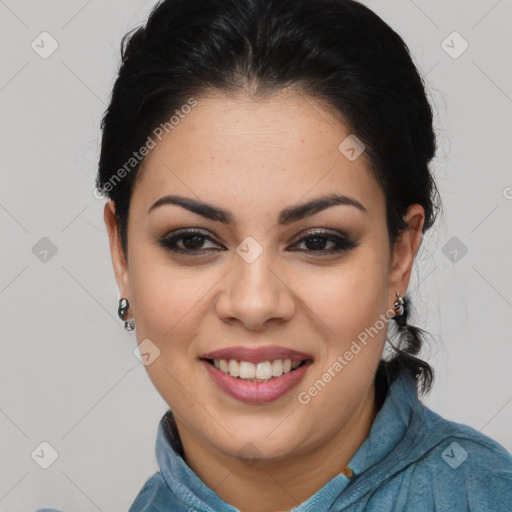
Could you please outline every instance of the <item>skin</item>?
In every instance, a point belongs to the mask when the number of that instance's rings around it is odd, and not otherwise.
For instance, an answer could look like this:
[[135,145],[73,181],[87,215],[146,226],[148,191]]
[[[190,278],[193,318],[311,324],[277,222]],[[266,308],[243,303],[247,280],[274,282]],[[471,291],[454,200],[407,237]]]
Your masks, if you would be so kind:
[[[373,177],[365,154],[350,162],[337,148],[350,133],[345,123],[324,104],[291,90],[267,98],[257,100],[244,96],[201,95],[196,106],[147,156],[133,192],[128,222],[128,254],[123,253],[118,236],[112,200],[106,203],[104,212],[115,273],[121,296],[130,300],[129,318],[134,318],[138,343],[148,338],[160,349],[160,356],[145,369],[156,388],[174,412],[187,463],[222,499],[245,512],[273,512],[291,509],[311,496],[344,468],[368,434],[377,412],[373,379],[386,341],[387,323],[307,405],[298,402],[298,392],[307,391],[350,347],[353,340],[392,307],[398,290],[403,297],[408,287],[413,261],[420,244],[425,211],[419,204],[411,205],[405,218],[409,226],[392,248],[389,244],[383,192]],[[247,404],[229,397],[214,384],[198,357],[211,350],[237,345],[254,346],[275,344],[312,354],[314,362],[299,385],[285,396],[267,404]],[[332,193],[343,194],[359,201],[368,212],[346,205],[334,206],[283,227],[276,222],[282,208]],[[209,220],[176,205],[165,205],[146,212],[161,197],[169,194],[187,196],[230,210],[235,220],[232,226]],[[197,228],[213,239],[197,243],[201,256],[176,254],[158,244],[159,238],[183,228]],[[325,255],[319,254],[336,246],[326,238],[320,248],[304,237],[311,228],[346,233],[358,246]],[[247,263],[235,250],[247,236],[253,237],[264,251],[253,263]],[[257,460],[247,461],[249,452]]]

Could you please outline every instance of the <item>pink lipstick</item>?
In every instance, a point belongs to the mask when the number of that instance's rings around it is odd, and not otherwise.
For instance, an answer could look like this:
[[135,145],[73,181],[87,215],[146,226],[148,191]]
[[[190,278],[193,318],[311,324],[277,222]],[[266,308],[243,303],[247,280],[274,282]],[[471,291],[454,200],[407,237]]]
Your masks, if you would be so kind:
[[302,379],[313,361],[312,355],[275,345],[253,348],[238,346],[216,350],[202,355],[200,359],[212,379],[221,390],[237,400],[250,403],[263,403],[275,400],[289,393]]

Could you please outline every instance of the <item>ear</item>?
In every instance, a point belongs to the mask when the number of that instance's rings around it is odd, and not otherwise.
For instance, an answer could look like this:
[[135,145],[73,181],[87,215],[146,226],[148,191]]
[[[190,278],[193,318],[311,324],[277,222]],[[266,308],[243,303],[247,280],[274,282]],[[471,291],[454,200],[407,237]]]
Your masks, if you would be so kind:
[[397,290],[402,296],[404,296],[408,286],[415,256],[421,244],[422,238],[422,229],[425,218],[424,210],[422,206],[418,204],[413,204],[408,209],[403,219],[407,222],[407,227],[401,234],[395,243],[393,250],[389,275],[389,299],[392,305],[396,299],[396,294]]
[[104,219],[108,232],[109,240],[112,262],[116,279],[121,296],[129,299],[127,294],[129,289],[129,277],[127,259],[122,247],[118,232],[117,221],[115,215],[115,205],[114,201],[110,200],[105,204],[104,211]]

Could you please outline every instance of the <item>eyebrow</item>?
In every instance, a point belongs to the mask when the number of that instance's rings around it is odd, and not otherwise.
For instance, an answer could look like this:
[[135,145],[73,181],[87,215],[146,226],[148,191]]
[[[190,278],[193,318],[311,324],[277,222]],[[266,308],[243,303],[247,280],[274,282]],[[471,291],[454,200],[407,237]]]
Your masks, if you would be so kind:
[[[301,204],[288,207],[282,210],[279,215],[278,222],[281,225],[287,225],[320,212],[330,207],[340,205],[353,206],[368,215],[367,209],[360,202],[353,198],[344,195],[334,194],[330,194],[309,201]],[[234,224],[234,216],[230,211],[198,200],[187,197],[172,195],[167,195],[156,201],[149,209],[147,213],[149,214],[157,208],[166,205],[175,205],[180,206],[192,212],[211,220],[217,221],[230,226]]]

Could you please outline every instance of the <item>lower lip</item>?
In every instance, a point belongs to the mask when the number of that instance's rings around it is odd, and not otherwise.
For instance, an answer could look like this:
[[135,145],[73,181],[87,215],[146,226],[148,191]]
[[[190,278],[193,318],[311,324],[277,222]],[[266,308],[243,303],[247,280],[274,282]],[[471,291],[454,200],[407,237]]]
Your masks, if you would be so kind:
[[270,402],[283,396],[293,389],[301,380],[312,363],[307,361],[295,370],[274,378],[267,382],[248,382],[234,377],[222,371],[206,361],[202,360],[203,365],[206,367],[211,377],[222,390],[229,395],[234,398],[241,401],[251,403],[261,403]]

